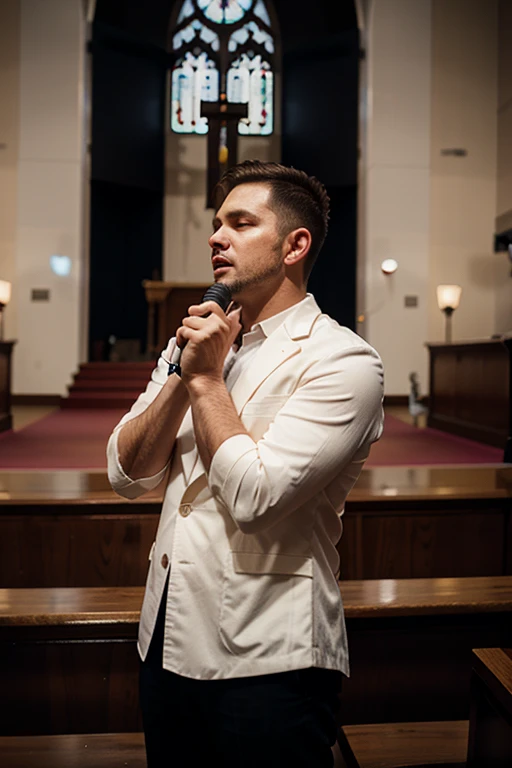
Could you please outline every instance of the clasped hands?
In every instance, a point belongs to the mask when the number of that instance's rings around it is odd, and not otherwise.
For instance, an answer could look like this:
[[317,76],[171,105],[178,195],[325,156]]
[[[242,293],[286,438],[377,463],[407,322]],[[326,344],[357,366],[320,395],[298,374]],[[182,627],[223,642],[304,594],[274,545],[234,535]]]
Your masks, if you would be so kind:
[[229,350],[237,337],[241,329],[240,317],[241,313],[241,307],[237,307],[225,314],[219,305],[211,301],[198,305],[189,306],[189,315],[183,319],[182,324],[176,334],[177,345],[182,349],[180,364],[181,368],[181,378],[186,386],[199,379],[203,381],[222,381],[224,362]]

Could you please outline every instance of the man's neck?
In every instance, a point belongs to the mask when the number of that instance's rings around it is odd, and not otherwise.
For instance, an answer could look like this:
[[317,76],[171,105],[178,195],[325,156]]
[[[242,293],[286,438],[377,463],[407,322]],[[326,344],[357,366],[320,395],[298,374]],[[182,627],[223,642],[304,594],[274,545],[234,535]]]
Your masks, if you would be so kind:
[[288,286],[288,290],[280,290],[272,296],[264,301],[253,300],[241,301],[242,307],[242,315],[241,319],[244,333],[248,332],[252,326],[273,316],[280,313],[302,301],[306,295],[306,288],[294,286]]
[[253,326],[290,308],[306,297],[306,285],[293,282],[286,278],[269,296],[268,286],[263,286],[261,293],[257,291],[249,291],[249,296],[239,298],[242,306],[242,315],[241,320],[244,333],[250,330]]

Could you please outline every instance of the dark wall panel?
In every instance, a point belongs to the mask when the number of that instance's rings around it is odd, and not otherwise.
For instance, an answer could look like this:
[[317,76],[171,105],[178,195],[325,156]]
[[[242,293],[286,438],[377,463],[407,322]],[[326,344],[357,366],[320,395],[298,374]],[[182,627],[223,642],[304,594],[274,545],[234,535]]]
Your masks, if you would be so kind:
[[331,212],[328,236],[311,276],[309,287],[323,310],[344,325],[355,329],[356,297],[358,113],[359,65],[359,37],[354,3],[319,0],[313,7],[305,0],[275,0],[283,41],[282,161],[315,176],[326,185],[331,201]]
[[140,339],[142,348],[146,339],[147,317],[147,307],[141,280],[153,278],[154,270],[161,272],[162,236],[162,199],[161,192],[97,181],[92,181],[91,189],[90,344],[90,358],[94,359],[101,355],[101,342],[105,353],[107,339],[111,335],[121,338]]
[[141,281],[162,274],[163,194],[164,164],[164,115],[167,57],[165,51],[131,37],[122,29],[116,29],[95,22],[91,51],[92,55],[93,95],[92,122],[90,268],[90,314],[89,359],[99,359],[107,353],[107,337],[139,339],[143,350],[146,336],[147,308]]
[[166,58],[163,52],[149,48],[140,47],[121,36],[115,35],[96,24],[92,52],[93,92],[92,130],[92,179],[162,191],[164,174],[163,154],[164,150],[164,114],[166,71]]

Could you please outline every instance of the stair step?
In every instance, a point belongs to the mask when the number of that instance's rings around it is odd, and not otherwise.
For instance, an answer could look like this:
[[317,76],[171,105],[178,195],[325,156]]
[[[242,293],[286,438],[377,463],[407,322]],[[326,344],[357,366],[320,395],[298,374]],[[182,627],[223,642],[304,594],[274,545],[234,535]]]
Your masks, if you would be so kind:
[[112,371],[108,370],[81,370],[75,374],[75,379],[83,380],[88,379],[119,379],[132,378],[139,380],[148,379],[155,366],[150,366],[145,369],[137,370],[127,369],[123,371],[116,370]]
[[81,372],[94,371],[99,372],[97,371],[107,372],[111,371],[124,372],[128,370],[139,371],[151,370],[155,365],[157,361],[150,360],[152,361],[134,362],[124,362],[116,363],[107,361],[86,363],[80,364],[79,369]]
[[73,394],[68,397],[61,400],[61,408],[66,409],[82,408],[119,409],[123,409],[128,410],[135,401],[138,395],[134,393],[91,393],[89,394],[81,393],[76,395]]
[[111,379],[103,381],[97,380],[81,380],[75,381],[72,387],[72,392],[85,392],[89,393],[96,392],[113,392],[136,391],[139,393],[145,389],[148,382],[147,379],[140,382],[134,381],[132,379],[126,380],[118,380]]
[[103,408],[128,409],[145,389],[151,377],[151,373],[155,366],[154,360],[134,363],[121,363],[99,362],[82,364],[75,375],[73,384],[69,387],[69,396],[61,400],[61,407],[65,409],[74,408]]

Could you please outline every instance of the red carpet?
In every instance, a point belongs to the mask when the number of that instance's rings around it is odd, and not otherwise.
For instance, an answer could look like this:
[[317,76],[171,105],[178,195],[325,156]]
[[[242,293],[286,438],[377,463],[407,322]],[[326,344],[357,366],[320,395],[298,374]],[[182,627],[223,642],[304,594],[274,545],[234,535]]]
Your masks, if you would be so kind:
[[418,429],[392,416],[386,416],[383,437],[372,446],[370,456],[364,467],[429,465],[444,464],[491,464],[503,462],[504,449],[496,448],[430,428]]
[[[96,409],[57,411],[17,432],[5,432],[0,434],[0,469],[6,470],[15,469],[106,469],[105,447],[110,433],[123,414],[120,410]],[[501,463],[503,459],[502,450],[457,437],[432,429],[417,429],[391,416],[387,416],[383,438],[373,446],[366,467],[450,464],[474,464]]]
[[0,469],[6,470],[11,469],[106,469],[106,443],[113,428],[121,418],[125,411],[102,409],[57,410],[36,422],[16,432],[11,431],[0,433]]

